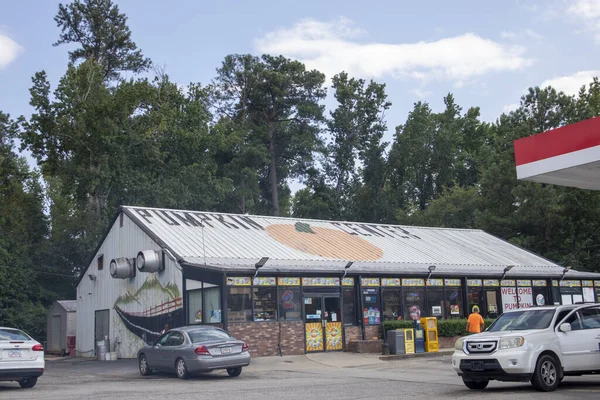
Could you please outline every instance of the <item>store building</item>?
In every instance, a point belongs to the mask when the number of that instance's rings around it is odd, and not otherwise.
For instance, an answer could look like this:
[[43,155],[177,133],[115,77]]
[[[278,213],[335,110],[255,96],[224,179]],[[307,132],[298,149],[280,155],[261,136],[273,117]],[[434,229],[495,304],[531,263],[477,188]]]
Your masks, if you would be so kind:
[[158,337],[165,324],[174,327],[186,324],[212,324],[222,327],[248,343],[254,356],[301,354],[314,351],[338,351],[346,349],[353,340],[380,338],[382,321],[433,316],[440,318],[464,318],[476,304],[485,316],[493,317],[509,309],[564,302],[591,301],[600,289],[600,274],[584,273],[567,269],[479,230],[429,228],[242,215],[136,207],[121,207],[93,255],[77,286],[77,350],[79,355],[90,354],[96,340],[108,338],[119,357],[135,357],[139,348]]

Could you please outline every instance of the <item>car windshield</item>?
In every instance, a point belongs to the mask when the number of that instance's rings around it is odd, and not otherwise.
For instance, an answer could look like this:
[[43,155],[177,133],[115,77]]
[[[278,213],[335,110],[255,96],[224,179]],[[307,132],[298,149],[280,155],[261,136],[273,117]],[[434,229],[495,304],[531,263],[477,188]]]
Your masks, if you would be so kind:
[[555,311],[553,310],[526,310],[522,311],[510,312],[502,315],[489,327],[488,332],[495,332],[521,330],[538,329],[544,329],[549,327]]
[[196,343],[208,341],[219,340],[231,340],[232,338],[227,332],[217,329],[203,329],[201,330],[197,330],[188,332],[188,334],[192,342],[192,343]]
[[21,331],[16,329],[12,329],[0,328],[0,340],[32,340],[27,334]]

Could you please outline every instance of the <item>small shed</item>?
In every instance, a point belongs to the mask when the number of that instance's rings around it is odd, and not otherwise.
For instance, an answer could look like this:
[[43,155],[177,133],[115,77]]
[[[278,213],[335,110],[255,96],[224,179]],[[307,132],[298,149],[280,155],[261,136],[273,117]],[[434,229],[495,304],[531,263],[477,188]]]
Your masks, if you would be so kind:
[[76,315],[76,300],[57,300],[52,305],[48,313],[47,322],[47,336],[46,351],[52,353],[58,353],[62,355],[67,354],[71,348],[74,348],[75,344],[76,328],[77,324]]

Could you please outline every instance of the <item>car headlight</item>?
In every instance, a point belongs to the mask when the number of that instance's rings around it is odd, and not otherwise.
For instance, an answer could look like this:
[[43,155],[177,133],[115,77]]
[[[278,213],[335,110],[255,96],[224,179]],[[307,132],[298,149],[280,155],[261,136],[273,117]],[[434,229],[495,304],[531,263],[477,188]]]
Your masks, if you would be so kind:
[[457,350],[462,351],[463,349],[464,342],[464,338],[459,338],[455,343],[455,347],[454,345],[455,350]]
[[522,337],[507,337],[505,338],[501,338],[500,343],[500,349],[508,349],[517,348],[523,346],[526,340]]

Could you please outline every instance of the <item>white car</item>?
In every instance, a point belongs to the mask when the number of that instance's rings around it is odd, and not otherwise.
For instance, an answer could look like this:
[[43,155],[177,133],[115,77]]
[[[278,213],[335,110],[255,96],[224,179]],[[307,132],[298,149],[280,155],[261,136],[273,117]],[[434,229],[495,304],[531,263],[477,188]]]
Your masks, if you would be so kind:
[[17,381],[22,388],[31,388],[36,385],[38,377],[44,373],[45,364],[44,355],[44,349],[42,345],[21,330],[10,328],[0,327],[0,381]]
[[530,381],[535,388],[541,391],[554,391],[565,376],[600,373],[600,304],[580,304],[574,305],[539,307],[509,311],[501,315],[485,332],[461,338],[456,342],[452,360],[453,367],[468,388],[479,390],[485,389],[490,380],[521,382]]

